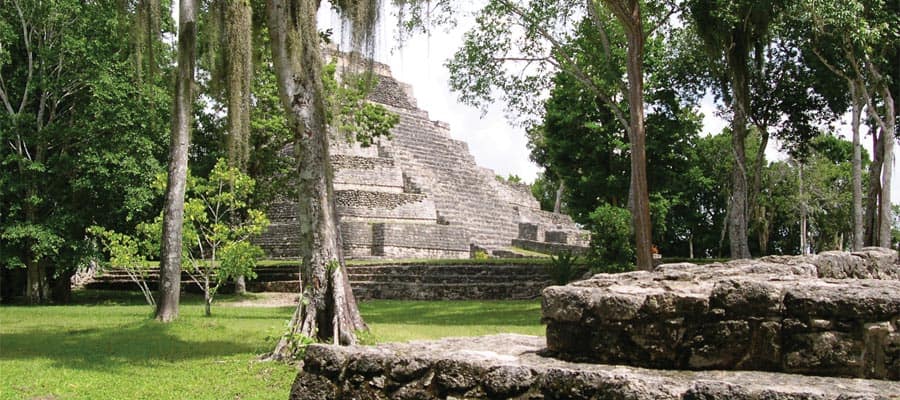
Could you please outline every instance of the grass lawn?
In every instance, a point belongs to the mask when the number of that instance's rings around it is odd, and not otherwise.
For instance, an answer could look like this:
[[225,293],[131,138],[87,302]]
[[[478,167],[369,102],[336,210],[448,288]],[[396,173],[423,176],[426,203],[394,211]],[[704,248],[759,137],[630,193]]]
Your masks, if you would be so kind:
[[[0,307],[0,399],[286,399],[297,368],[286,364],[254,361],[258,355],[272,349],[294,308],[228,307],[228,299],[213,306],[213,317],[203,317],[203,308],[198,298],[190,296],[183,302],[178,322],[166,325],[151,320],[150,307],[140,303],[140,294],[116,295],[92,293],[79,293],[77,305],[38,307]],[[509,332],[543,335],[543,327],[539,324],[540,306],[539,301],[461,301],[447,302],[371,301],[359,305],[372,332],[363,339],[370,343]]]

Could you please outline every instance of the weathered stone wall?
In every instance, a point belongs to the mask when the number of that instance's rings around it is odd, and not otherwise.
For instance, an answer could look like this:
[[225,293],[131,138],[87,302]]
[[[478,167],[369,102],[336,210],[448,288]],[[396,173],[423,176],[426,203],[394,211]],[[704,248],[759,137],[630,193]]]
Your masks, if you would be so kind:
[[900,397],[900,384],[893,382],[804,376],[759,372],[703,372],[650,370],[624,366],[574,364],[539,355],[545,340],[540,337],[507,334],[476,338],[458,338],[435,341],[380,345],[376,347],[311,345],[304,358],[303,369],[294,381],[290,396],[290,400],[325,399],[405,399],[418,400],[441,399],[629,399],[678,400],[724,399],[811,400],[890,399]]
[[[400,122],[392,132],[393,140],[385,140],[366,148],[335,138],[330,145],[338,213],[342,220],[397,223],[415,221],[422,230],[428,246],[416,247],[421,240],[399,245],[387,243],[377,248],[367,245],[372,241],[370,233],[353,229],[341,232],[348,258],[369,258],[373,257],[404,258],[422,257],[457,258],[460,254],[457,249],[475,244],[489,250],[508,247],[518,235],[518,222],[531,222],[541,225],[541,229],[578,231],[569,217],[541,211],[526,185],[498,182],[493,171],[477,166],[465,143],[451,138],[448,124],[430,120],[427,112],[417,108],[409,86],[394,80],[386,66],[376,63],[374,71],[382,76],[368,99],[386,106],[400,116]],[[290,205],[277,205],[270,217],[272,228],[258,241],[271,257],[292,257],[297,256],[295,220],[294,215],[281,212]],[[448,244],[441,246],[432,245],[432,225],[449,226]]]
[[540,295],[542,289],[552,284],[542,265],[432,265],[410,264],[406,265],[348,266],[351,285],[357,298],[370,299],[445,300],[471,300],[475,299],[490,300],[531,299]]
[[543,293],[543,319],[547,324],[547,344],[550,351],[566,359],[670,369],[727,369],[780,371],[793,373],[894,380],[900,379],[900,283],[896,251],[870,248],[857,254],[832,252],[810,257],[772,257],[757,261],[742,261],[704,266],[689,264],[661,265],[656,272],[637,272],[615,275],[599,274],[588,280],[545,289]]
[[350,257],[357,258],[468,258],[469,254],[467,232],[457,227],[434,224],[416,224],[391,222],[351,221],[344,221],[341,225],[345,254]]

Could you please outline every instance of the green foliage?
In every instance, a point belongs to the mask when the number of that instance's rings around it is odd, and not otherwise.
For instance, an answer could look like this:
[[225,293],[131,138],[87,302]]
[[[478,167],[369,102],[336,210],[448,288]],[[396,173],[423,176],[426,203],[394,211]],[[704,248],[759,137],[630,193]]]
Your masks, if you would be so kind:
[[589,215],[592,221],[590,263],[603,271],[627,271],[633,269],[635,255],[632,240],[633,235],[630,212],[626,209],[607,204],[603,204]]
[[578,257],[568,250],[551,256],[551,263],[545,266],[545,270],[553,282],[557,285],[565,285],[572,281],[577,279],[583,275],[585,271],[582,264],[578,264]]
[[103,266],[117,267],[126,271],[131,281],[138,285],[148,305],[152,307],[156,305],[152,292],[147,284],[147,278],[151,270],[156,269],[154,265],[147,261],[146,253],[141,251],[141,243],[131,236],[108,230],[98,226],[88,227],[88,233],[99,238],[103,244],[103,251],[109,255],[109,262]]
[[263,233],[269,223],[268,218],[259,210],[248,208],[248,201],[254,189],[255,181],[234,167],[228,167],[224,159],[219,158],[208,179],[188,177],[188,195],[185,204],[183,239],[183,254],[188,263],[185,269],[205,294],[208,307],[212,302],[219,287],[231,278],[239,276],[254,277],[253,267],[264,254],[259,246],[250,244],[249,240]]
[[[130,50],[127,18],[121,18],[116,2],[99,2],[88,6],[76,0],[17,1],[22,8],[21,19],[16,6],[7,1],[0,9],[0,62],[1,91],[12,107],[0,107],[0,203],[3,209],[0,213],[0,267],[42,264],[48,268],[47,275],[62,284],[53,287],[66,288],[65,282],[74,271],[92,257],[93,248],[86,236],[87,227],[97,224],[124,232],[133,229],[134,222],[155,214],[158,199],[149,188],[154,175],[163,169],[170,101],[165,79],[148,80],[136,85]],[[161,65],[168,65],[169,53],[158,53]],[[3,292],[17,294],[22,288],[6,287]],[[27,45],[22,32],[27,32],[31,40]],[[34,68],[29,73],[29,58]]]
[[476,260],[485,260],[489,259],[489,256],[487,252],[483,250],[476,250],[472,258]]
[[365,147],[371,146],[380,138],[390,138],[390,130],[399,123],[399,116],[389,111],[381,105],[368,102],[366,98],[371,91],[377,84],[376,77],[370,72],[356,74],[345,72],[339,79],[336,75],[337,69],[337,62],[331,62],[323,67],[323,82],[325,86],[326,100],[326,122],[344,135],[348,141],[354,141]]

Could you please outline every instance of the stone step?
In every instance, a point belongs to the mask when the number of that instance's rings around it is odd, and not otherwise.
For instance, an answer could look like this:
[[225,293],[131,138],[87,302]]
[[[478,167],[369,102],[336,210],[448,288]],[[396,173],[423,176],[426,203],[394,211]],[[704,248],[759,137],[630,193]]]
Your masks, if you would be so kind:
[[[552,286],[543,291],[543,321],[547,323],[547,348],[564,359],[668,369],[713,370],[756,370],[858,378],[899,380],[900,376],[900,285],[896,252],[888,249],[869,249],[859,253],[830,253],[813,257],[787,257],[700,266],[689,264],[664,264],[654,272],[635,272],[615,275],[603,274],[565,286]],[[839,279],[848,276],[886,279]]]
[[475,284],[490,283],[503,283],[527,281],[537,281],[549,286],[550,282],[549,276],[545,274],[536,274],[523,276],[508,274],[477,275],[455,274],[393,274],[389,275],[383,274],[370,274],[350,273],[349,278],[354,281],[363,281],[383,283],[391,283],[395,282],[408,283],[447,284],[458,284],[471,283]]
[[433,283],[393,282],[351,281],[351,286],[357,299],[386,299],[409,300],[469,300],[473,299],[486,300],[508,300],[537,298],[543,288],[547,287],[548,282],[544,281],[535,282],[523,281],[496,283]]
[[294,381],[289,400],[333,399],[407,399],[430,400],[455,398],[476,399],[562,399],[577,400],[600,399],[681,400],[718,399],[839,400],[875,400],[900,398],[900,382],[819,377],[763,372],[729,371],[689,371],[651,370],[619,365],[581,364],[563,361],[541,355],[546,339],[536,336],[502,334],[502,335],[382,344],[377,346],[337,346],[313,344],[306,351],[302,369]]

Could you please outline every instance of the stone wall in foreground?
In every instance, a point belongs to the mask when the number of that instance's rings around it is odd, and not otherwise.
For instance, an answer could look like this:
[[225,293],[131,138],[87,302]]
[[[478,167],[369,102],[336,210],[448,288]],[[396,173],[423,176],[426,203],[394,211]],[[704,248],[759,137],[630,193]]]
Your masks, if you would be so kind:
[[548,287],[543,293],[543,321],[547,323],[547,347],[556,356],[571,360],[670,369],[711,370],[758,370],[830,376],[900,380],[900,286],[897,253],[893,250],[869,248],[856,254],[831,252],[809,257],[771,257],[756,261],[747,260],[715,265],[672,264],[660,266],[657,271],[612,275],[599,273],[590,279],[565,286]]
[[544,337],[505,334],[493,336],[381,345],[376,347],[313,345],[308,348],[303,367],[293,384],[290,400],[335,399],[401,399],[420,400],[443,399],[613,399],[698,400],[720,399],[739,400],[888,400],[900,397],[900,383],[894,382],[807,376],[760,372],[732,371],[675,371],[653,370],[623,366],[576,364],[538,355],[544,345]]

